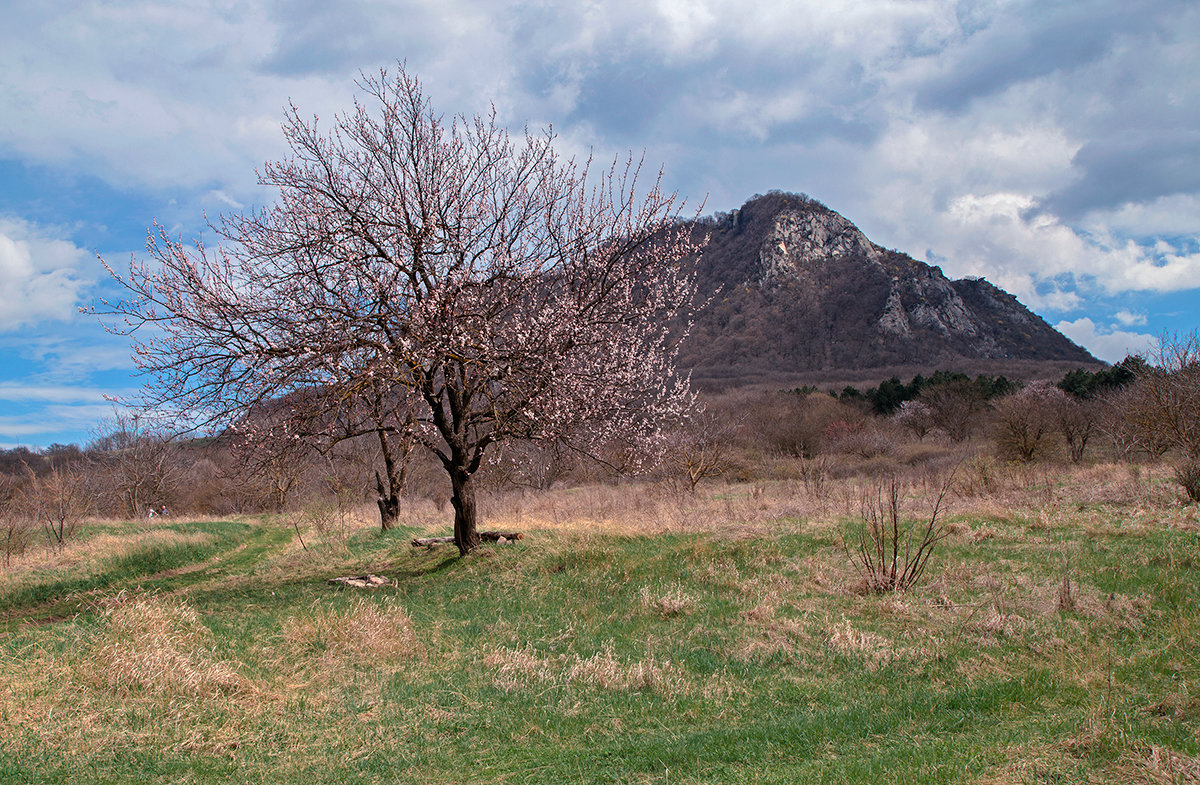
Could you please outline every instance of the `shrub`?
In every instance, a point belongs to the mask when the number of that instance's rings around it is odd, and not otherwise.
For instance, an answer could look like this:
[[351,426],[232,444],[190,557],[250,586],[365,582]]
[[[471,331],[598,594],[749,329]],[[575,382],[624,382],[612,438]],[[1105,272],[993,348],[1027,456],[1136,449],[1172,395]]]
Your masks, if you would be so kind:
[[938,520],[950,481],[944,482],[929,516],[919,521],[906,521],[901,506],[902,485],[894,475],[886,481],[879,483],[862,497],[860,527],[852,546],[848,538],[846,545],[851,560],[863,576],[866,589],[873,593],[908,590],[922,578],[936,545],[950,533]]
[[1193,332],[1185,336],[1163,336],[1152,365],[1144,370],[1126,398],[1126,417],[1145,443],[1165,447],[1172,455],[1176,479],[1192,502],[1200,502],[1200,333]]
[[997,447],[1002,454],[1025,462],[1032,462],[1046,447],[1048,438],[1059,422],[1059,413],[1070,403],[1065,392],[1045,382],[1036,382],[1001,400],[994,408],[994,439]]

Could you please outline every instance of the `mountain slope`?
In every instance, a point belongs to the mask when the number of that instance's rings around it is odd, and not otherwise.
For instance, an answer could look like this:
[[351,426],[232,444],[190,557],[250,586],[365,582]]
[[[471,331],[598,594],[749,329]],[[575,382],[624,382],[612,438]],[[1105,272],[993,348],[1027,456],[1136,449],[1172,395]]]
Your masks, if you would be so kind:
[[787,373],[900,366],[944,366],[963,360],[1017,360],[1098,363],[1087,351],[1068,340],[1006,292],[981,279],[948,280],[938,268],[872,243],[856,226],[836,212],[804,196],[774,192],[748,201],[741,209],[696,221],[695,232],[709,232],[709,242],[699,262],[699,290],[702,296],[716,295],[698,314],[691,338],[684,345],[680,363],[703,377],[728,377],[765,370]]

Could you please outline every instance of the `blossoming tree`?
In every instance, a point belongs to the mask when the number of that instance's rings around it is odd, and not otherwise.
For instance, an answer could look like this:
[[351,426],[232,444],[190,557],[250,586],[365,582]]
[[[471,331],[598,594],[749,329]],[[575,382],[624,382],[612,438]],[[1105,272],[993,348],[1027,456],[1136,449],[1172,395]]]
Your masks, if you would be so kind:
[[479,544],[474,477],[489,446],[504,439],[572,439],[579,450],[618,440],[652,456],[663,422],[683,414],[692,401],[687,381],[676,374],[670,325],[686,315],[694,290],[694,275],[682,261],[698,249],[678,217],[679,205],[657,185],[637,194],[638,165],[632,160],[597,173],[555,154],[553,132],[511,137],[492,116],[445,119],[434,112],[418,81],[402,70],[362,78],[354,111],[338,116],[326,134],[291,106],[282,128],[292,153],[260,171],[259,180],[279,193],[273,206],[217,221],[218,248],[184,244],[156,226],[148,235],[148,260],[132,260],[127,275],[108,269],[129,293],[126,299],[97,307],[115,328],[132,335],[135,357],[148,382],[138,404],[173,413],[192,427],[219,427],[266,403],[286,398],[305,402],[290,413],[306,438],[340,438],[352,432],[377,434],[390,472],[390,440],[412,439],[438,457],[451,482],[455,544],[464,555]]

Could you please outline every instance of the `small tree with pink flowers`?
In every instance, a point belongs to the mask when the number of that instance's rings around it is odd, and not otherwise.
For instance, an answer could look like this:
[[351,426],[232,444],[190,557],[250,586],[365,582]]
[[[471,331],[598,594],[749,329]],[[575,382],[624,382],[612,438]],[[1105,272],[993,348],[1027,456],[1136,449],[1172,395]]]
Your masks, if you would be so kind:
[[217,221],[218,248],[184,244],[156,226],[147,240],[149,260],[132,262],[127,274],[110,273],[130,292],[128,298],[95,309],[132,337],[139,368],[150,379],[138,404],[172,413],[190,428],[222,426],[257,406],[302,392],[303,411],[293,411],[307,438],[346,438],[346,422],[384,443],[410,437],[437,456],[451,480],[455,544],[464,555],[479,544],[474,477],[488,448],[506,439],[570,440],[579,451],[615,441],[637,445],[649,459],[660,449],[663,424],[686,414],[692,400],[687,381],[676,374],[672,327],[684,322],[694,293],[694,273],[683,263],[698,247],[678,216],[680,205],[656,185],[638,195],[639,164],[632,159],[599,172],[558,156],[551,131],[513,139],[492,116],[445,119],[435,113],[416,79],[401,69],[360,80],[361,99],[326,132],[291,108],[282,127],[292,154],[262,169],[259,180],[279,193],[274,206]]

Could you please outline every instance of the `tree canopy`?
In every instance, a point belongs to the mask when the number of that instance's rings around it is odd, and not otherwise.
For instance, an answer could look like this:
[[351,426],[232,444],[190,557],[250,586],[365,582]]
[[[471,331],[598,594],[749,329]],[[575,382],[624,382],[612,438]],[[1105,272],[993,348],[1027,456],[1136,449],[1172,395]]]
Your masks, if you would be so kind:
[[148,260],[133,260],[125,276],[110,270],[130,296],[96,309],[132,338],[136,361],[149,380],[139,405],[174,413],[192,426],[223,427],[269,401],[289,400],[294,433],[311,439],[375,433],[387,459],[390,440],[409,436],[440,458],[451,482],[457,546],[464,554],[478,544],[473,478],[489,445],[504,439],[568,440],[580,450],[617,440],[647,455],[653,452],[663,420],[682,415],[691,400],[687,381],[674,372],[675,347],[668,329],[693,298],[694,274],[680,261],[698,249],[678,220],[679,203],[655,184],[638,194],[639,163],[632,157],[600,171],[557,155],[551,131],[514,139],[490,116],[443,118],[434,111],[417,80],[402,69],[360,79],[354,111],[336,117],[328,133],[291,106],[282,128],[292,153],[260,170],[259,182],[278,191],[274,205],[222,218],[213,225],[220,247],[184,243],[157,226],[148,234]]

